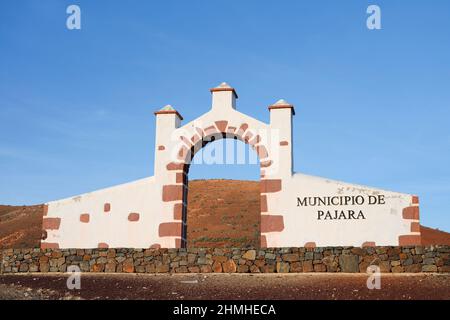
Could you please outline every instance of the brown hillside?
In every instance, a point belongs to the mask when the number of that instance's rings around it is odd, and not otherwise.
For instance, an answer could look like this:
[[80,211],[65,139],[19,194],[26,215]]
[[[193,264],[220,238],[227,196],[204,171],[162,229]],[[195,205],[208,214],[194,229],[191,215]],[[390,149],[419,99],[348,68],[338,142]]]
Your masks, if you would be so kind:
[[43,207],[42,205],[30,206],[8,206],[0,205],[0,248],[10,248],[39,247],[41,235],[42,235],[42,225]]
[[188,199],[187,234],[188,247],[259,247],[260,241],[260,198],[259,181],[213,180],[194,180],[189,182]]
[[[194,180],[189,182],[187,225],[188,223],[187,238],[189,247],[236,247],[259,246],[259,239],[260,221],[259,214],[260,206],[259,185],[258,181],[216,180]],[[43,206],[0,206],[0,248],[9,248],[38,247],[41,235],[42,218]],[[421,226],[422,238],[422,245],[441,244],[450,245],[450,233],[426,227]]]
[[421,225],[421,229],[422,245],[432,245],[441,244],[450,245],[450,233],[445,232],[438,229],[434,229],[422,226]]

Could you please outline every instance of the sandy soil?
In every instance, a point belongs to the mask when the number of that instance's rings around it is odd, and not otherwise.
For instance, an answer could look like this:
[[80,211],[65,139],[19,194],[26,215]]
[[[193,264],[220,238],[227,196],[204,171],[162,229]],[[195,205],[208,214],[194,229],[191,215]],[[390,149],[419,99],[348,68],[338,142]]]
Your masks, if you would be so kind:
[[383,274],[381,280],[381,289],[369,290],[366,285],[367,275],[361,274],[266,274],[260,275],[238,274],[177,274],[173,275],[165,274],[154,275],[146,274],[96,274],[90,273],[81,275],[81,290],[68,290],[66,286],[67,275],[55,274],[30,274],[4,275],[0,276],[0,299],[130,299],[193,300],[219,300],[223,299],[242,300],[262,299],[266,300],[279,299],[302,299],[310,300],[321,299],[334,300],[347,299],[354,300],[397,299],[401,300],[420,299],[450,299],[450,274]]

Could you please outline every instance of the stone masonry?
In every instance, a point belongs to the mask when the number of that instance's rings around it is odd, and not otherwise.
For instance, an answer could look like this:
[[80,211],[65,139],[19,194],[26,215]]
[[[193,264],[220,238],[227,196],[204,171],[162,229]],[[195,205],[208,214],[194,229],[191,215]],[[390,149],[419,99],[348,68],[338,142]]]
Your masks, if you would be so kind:
[[450,246],[407,246],[403,247],[328,247],[244,249],[220,248],[211,249],[197,248],[185,248],[163,249],[159,248],[145,249],[26,249],[8,249],[0,251],[1,265],[1,273],[50,272],[66,272],[67,266],[74,265],[79,266],[82,272],[129,273],[236,273],[275,273],[328,272],[365,273],[369,265],[379,265],[381,272],[404,273],[433,272],[446,273],[450,272]]

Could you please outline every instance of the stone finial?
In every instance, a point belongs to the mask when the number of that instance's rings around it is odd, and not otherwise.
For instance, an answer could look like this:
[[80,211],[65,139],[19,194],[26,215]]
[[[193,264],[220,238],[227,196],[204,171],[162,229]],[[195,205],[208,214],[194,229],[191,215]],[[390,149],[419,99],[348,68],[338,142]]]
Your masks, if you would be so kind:
[[224,82],[223,82],[218,86],[215,88],[227,88],[231,89],[232,88],[228,83]]
[[183,117],[169,104],[159,110],[153,113],[156,115],[165,114],[174,114],[178,116],[180,120],[183,120]]
[[228,83],[224,82],[222,82],[222,83],[215,87],[210,89],[210,92],[214,92],[229,91],[233,92],[235,96],[235,98],[238,98],[238,96],[234,88],[229,85]]
[[235,101],[238,97],[237,93],[236,93],[235,89],[225,82],[223,82],[216,87],[209,89],[212,94],[212,108],[215,109],[221,109],[221,110],[229,108],[236,109],[236,105]]
[[175,111],[175,109],[169,104],[160,109],[160,111]]
[[274,105],[274,106],[285,105],[291,105],[291,104],[287,102],[287,101],[283,99],[279,99]]
[[296,115],[295,114],[294,106],[283,99],[279,99],[278,101],[268,107],[269,110],[278,109],[283,109],[288,108],[292,109],[292,115]]

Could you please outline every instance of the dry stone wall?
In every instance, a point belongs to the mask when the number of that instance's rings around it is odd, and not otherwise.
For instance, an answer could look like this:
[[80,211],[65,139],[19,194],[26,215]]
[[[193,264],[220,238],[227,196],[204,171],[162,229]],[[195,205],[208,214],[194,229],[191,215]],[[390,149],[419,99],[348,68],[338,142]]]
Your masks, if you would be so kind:
[[82,272],[131,273],[257,273],[341,272],[365,273],[369,265],[379,265],[381,272],[403,273],[431,272],[450,273],[450,246],[409,246],[407,247],[334,247],[246,249],[218,248],[136,249],[21,249],[8,249],[1,252],[2,260],[1,273],[52,272],[66,272],[68,266],[74,265],[78,266]]

